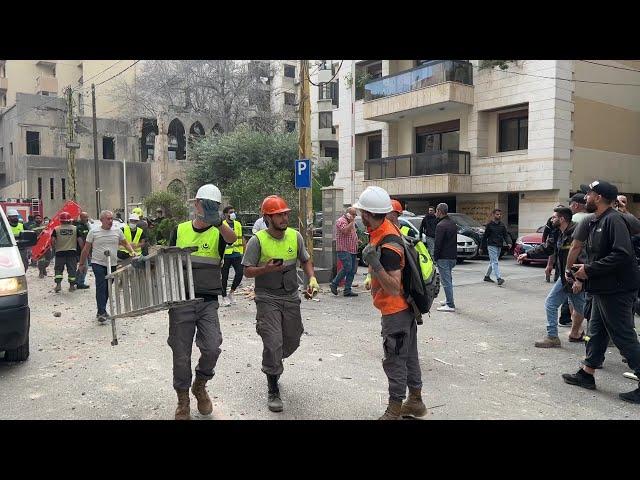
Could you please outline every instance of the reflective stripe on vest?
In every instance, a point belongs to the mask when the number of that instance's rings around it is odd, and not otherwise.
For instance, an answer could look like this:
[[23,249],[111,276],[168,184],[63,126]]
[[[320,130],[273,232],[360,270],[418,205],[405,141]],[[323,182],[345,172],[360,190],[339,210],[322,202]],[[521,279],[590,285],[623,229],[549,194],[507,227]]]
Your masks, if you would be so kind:
[[192,253],[192,257],[196,257],[193,262],[208,263],[215,265],[220,265],[220,256],[218,251],[220,234],[218,228],[212,227],[201,233],[194,231],[191,221],[187,221],[178,225],[177,232],[176,246],[182,248],[193,246],[197,246],[198,250]]
[[24,230],[24,226],[23,224],[19,222],[16,226],[11,226],[12,232],[14,236],[14,237],[18,237],[23,230]]
[[268,230],[260,230],[256,235],[260,244],[261,254],[258,266],[263,266],[272,259],[282,259],[285,270],[278,272],[272,272],[258,276],[255,280],[255,288],[258,293],[260,290],[279,291],[291,293],[297,290],[298,286],[296,267],[298,252],[298,235],[297,231],[291,228],[287,228],[282,239],[275,239],[268,232]]
[[243,244],[242,227],[241,222],[234,220],[233,229],[237,237],[237,239],[232,245],[228,245],[225,250],[224,254],[229,255],[235,252],[238,253],[243,254],[244,250]]
[[400,233],[401,231],[402,235],[408,236],[410,231],[410,228],[408,226],[404,226],[400,228]]
[[[139,243],[141,237],[143,232],[143,229],[139,227],[136,228],[136,233],[134,238],[132,242],[132,234],[131,229],[129,225],[125,225],[123,229],[124,236],[126,240],[130,243]],[[135,247],[134,250],[136,253],[141,254],[143,248],[139,247]],[[117,250],[129,253],[128,252],[128,249],[121,247]]]

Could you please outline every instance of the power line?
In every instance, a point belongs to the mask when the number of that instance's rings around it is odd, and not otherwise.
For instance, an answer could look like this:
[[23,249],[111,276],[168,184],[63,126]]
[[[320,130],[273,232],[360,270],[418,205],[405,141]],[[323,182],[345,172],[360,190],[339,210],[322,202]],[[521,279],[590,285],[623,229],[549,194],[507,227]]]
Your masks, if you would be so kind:
[[604,64],[592,61],[586,60],[578,60],[585,63],[588,63],[605,67],[629,71],[640,73],[640,70],[633,69],[629,68],[616,66],[612,65]]
[[[343,64],[344,60],[341,60],[337,70],[336,71],[336,72],[330,80],[323,83],[331,83],[337,76]],[[317,87],[321,86],[311,81],[309,74],[307,74],[307,79],[309,82],[311,84]]]
[[121,71],[109,78],[97,84],[95,84],[96,87],[101,85],[115,78],[134,66],[142,60],[136,60],[136,61]]

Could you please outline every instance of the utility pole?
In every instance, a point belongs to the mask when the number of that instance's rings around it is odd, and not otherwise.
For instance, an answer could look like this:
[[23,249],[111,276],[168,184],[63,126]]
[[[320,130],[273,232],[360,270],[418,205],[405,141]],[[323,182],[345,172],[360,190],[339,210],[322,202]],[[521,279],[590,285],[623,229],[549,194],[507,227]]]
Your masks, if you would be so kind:
[[92,92],[92,110],[93,132],[93,140],[94,160],[95,182],[96,204],[96,212],[97,210],[96,218],[100,217],[101,208],[100,195],[100,183],[99,170],[98,155],[97,132],[96,107],[95,92],[95,86],[92,82],[91,88]]
[[68,171],[67,176],[69,181],[68,184],[68,191],[70,197],[75,203],[77,199],[76,186],[76,172],[75,153],[77,146],[74,141],[73,103],[72,90],[71,86],[68,86],[65,90],[67,101],[67,141],[66,145],[67,149],[67,165]]
[[311,141],[311,119],[310,96],[309,71],[309,60],[300,60],[300,81],[299,110],[299,159],[310,159],[311,179],[311,184],[309,189],[299,189],[299,214],[301,234],[305,240],[305,246],[313,262],[313,210],[312,199],[313,177],[313,165]]

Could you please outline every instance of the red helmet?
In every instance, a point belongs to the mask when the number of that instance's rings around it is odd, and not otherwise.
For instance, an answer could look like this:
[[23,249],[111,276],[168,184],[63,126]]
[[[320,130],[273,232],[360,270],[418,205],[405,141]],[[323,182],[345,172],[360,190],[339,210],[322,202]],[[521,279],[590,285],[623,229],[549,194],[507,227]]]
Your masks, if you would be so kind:
[[68,212],[64,211],[62,212],[61,212],[59,216],[59,220],[63,222],[66,221],[71,221],[72,219],[71,215]]
[[290,212],[291,210],[288,206],[285,200],[280,197],[276,195],[272,195],[265,198],[262,203],[261,210],[262,215],[271,215],[281,213]]
[[396,212],[400,215],[404,214],[403,213],[403,209],[401,203],[397,200],[393,199],[391,200],[392,206],[392,211]]

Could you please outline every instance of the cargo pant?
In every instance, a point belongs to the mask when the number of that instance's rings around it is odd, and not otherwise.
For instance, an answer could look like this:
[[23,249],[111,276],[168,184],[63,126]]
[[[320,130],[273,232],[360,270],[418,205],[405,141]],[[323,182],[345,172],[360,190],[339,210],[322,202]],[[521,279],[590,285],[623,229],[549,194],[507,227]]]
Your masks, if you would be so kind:
[[77,255],[67,256],[62,256],[56,255],[55,259],[54,268],[54,279],[56,283],[61,283],[63,279],[63,273],[66,265],[67,271],[68,281],[70,285],[75,284],[76,278],[78,259]]
[[300,307],[300,299],[296,302],[272,299],[268,301],[256,300],[257,311],[256,320],[256,331],[262,337],[263,345],[262,372],[268,375],[281,375],[284,369],[282,360],[293,354],[300,345],[300,339],[304,330],[302,322]]
[[46,269],[50,264],[50,262],[53,256],[53,253],[50,249],[45,253],[37,260],[37,264],[39,271],[43,276],[47,275]]
[[169,309],[169,336],[167,342],[173,353],[173,387],[177,390],[186,390],[190,388],[192,379],[191,360],[193,341],[195,333],[196,345],[200,351],[200,357],[195,370],[196,376],[208,380],[212,379],[214,375],[214,369],[221,351],[222,337],[217,310],[218,310],[218,301],[208,301]]
[[382,323],[383,350],[384,356],[382,362],[384,371],[388,379],[390,400],[403,401],[406,397],[407,387],[422,389],[421,372],[419,362],[417,344],[417,324],[413,314],[408,309],[394,314],[382,316]]

